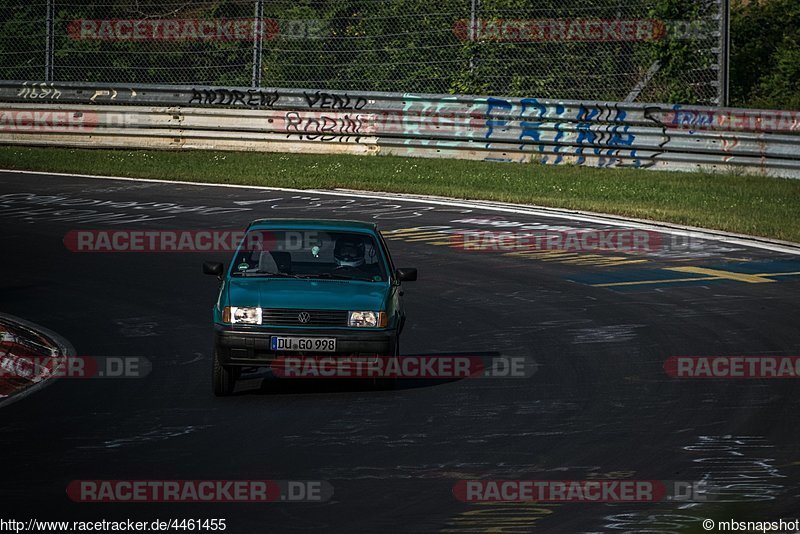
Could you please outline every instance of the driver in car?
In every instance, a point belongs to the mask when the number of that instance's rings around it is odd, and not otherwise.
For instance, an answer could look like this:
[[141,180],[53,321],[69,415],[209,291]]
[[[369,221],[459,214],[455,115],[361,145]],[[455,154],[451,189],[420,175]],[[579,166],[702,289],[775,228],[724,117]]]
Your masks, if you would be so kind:
[[365,254],[365,244],[363,240],[353,236],[343,236],[336,240],[334,248],[334,258],[337,265],[336,270],[351,271],[368,276],[377,274],[376,264],[371,265],[366,263]]

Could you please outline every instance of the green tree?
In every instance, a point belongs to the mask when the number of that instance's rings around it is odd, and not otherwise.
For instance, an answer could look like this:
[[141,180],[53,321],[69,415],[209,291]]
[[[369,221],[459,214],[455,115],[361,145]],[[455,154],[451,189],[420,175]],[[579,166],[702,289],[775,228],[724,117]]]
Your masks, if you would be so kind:
[[731,97],[733,105],[745,107],[761,107],[783,109],[800,109],[800,2],[795,0],[734,0],[732,7],[731,32],[732,43],[731,68]]

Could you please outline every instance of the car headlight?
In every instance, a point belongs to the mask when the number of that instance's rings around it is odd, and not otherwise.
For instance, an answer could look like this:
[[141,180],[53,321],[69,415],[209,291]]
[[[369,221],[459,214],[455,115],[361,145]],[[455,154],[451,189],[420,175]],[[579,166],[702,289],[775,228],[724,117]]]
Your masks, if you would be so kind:
[[262,324],[262,309],[259,307],[225,307],[223,310],[223,322],[234,324]]
[[348,326],[353,327],[385,327],[387,324],[387,316],[385,312],[363,311],[350,311],[348,314]]

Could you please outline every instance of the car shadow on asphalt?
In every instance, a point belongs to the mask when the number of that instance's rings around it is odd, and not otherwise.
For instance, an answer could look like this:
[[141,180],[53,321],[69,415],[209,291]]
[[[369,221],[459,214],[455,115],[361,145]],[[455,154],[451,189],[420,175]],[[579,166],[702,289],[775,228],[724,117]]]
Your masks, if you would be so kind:
[[[271,371],[265,369],[242,375],[234,395],[284,395],[321,394],[359,392],[374,392],[378,394],[395,391],[400,391],[434,387],[473,378],[472,376],[424,377],[385,379],[359,378],[361,379],[320,377],[310,378],[280,378],[273,375]],[[460,352],[449,352],[447,353],[426,353],[424,357],[447,358],[470,358],[473,362],[480,361],[485,367],[487,362],[501,355],[496,352],[468,353]],[[403,355],[400,359],[419,357],[424,355]],[[476,370],[482,371],[482,367]]]

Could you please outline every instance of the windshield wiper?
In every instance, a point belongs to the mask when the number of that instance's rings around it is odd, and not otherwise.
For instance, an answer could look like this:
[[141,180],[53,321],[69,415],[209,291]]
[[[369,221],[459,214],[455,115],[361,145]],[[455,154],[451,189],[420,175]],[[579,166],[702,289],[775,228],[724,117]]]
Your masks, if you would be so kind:
[[240,271],[232,273],[232,276],[251,277],[270,277],[283,278],[306,279],[312,279],[316,278],[327,279],[349,280],[368,281],[374,281],[369,278],[359,277],[353,277],[340,274],[330,273],[304,274],[293,274],[278,272],[242,272]]
[[356,277],[348,276],[340,274],[332,273],[319,273],[316,277],[323,278],[346,280],[372,281],[371,279],[362,277]]
[[278,272],[234,272],[231,276],[254,277],[269,277],[292,278],[303,278],[302,276],[293,274]]

